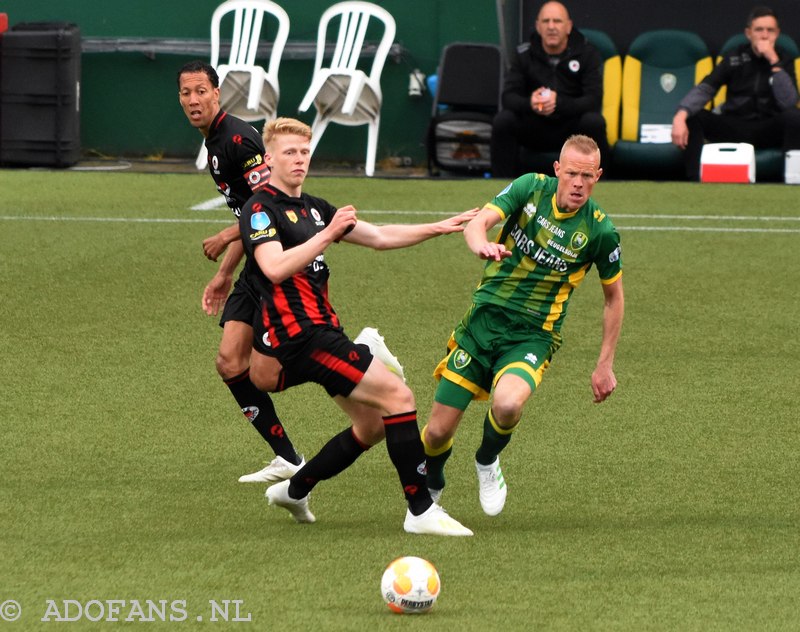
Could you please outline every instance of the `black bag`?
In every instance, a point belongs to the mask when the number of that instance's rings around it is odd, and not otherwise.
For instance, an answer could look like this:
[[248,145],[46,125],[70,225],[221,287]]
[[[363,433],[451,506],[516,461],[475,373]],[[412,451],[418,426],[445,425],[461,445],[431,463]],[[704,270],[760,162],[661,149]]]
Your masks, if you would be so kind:
[[454,112],[445,112],[432,119],[429,128],[429,171],[435,167],[439,169],[477,175],[487,172],[491,168],[490,145],[493,115],[481,112],[456,111]]

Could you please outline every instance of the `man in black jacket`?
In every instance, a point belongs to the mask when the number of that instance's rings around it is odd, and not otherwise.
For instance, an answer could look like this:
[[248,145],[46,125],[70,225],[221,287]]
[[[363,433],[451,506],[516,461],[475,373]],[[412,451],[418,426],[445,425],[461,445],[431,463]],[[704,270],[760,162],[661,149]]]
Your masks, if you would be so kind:
[[[753,9],[748,17],[745,35],[749,41],[727,53],[719,65],[683,98],[673,119],[672,143],[685,150],[686,173],[690,180],[699,181],[700,159],[704,141],[749,143],[758,148],[781,147],[785,150],[800,149],[800,111],[797,107],[799,99],[792,57],[788,52],[775,45],[780,32],[777,18],[771,8],[760,6]],[[726,100],[716,113],[703,108],[724,84],[727,88]]]
[[519,154],[520,145],[539,151],[558,151],[568,137],[574,134],[584,134],[594,139],[600,146],[603,168],[609,167],[605,120],[601,114],[602,98],[602,60],[599,53],[572,24],[566,7],[559,2],[545,2],[538,13],[535,30],[529,42],[519,46],[506,77],[502,97],[503,110],[498,113],[493,122],[491,149],[492,175],[496,177],[513,178],[520,175]]

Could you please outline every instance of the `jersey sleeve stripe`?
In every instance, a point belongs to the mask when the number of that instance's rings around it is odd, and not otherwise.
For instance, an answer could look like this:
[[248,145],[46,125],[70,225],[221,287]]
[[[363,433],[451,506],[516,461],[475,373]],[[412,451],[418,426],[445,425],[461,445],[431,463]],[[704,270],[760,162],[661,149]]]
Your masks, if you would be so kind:
[[608,279],[601,279],[601,284],[606,285],[610,285],[617,281],[622,275],[622,270],[619,271],[619,272],[612,277]]
[[483,208],[488,210],[492,210],[496,212],[500,215],[501,219],[506,219],[507,215],[503,209],[496,205],[491,203],[487,203]]

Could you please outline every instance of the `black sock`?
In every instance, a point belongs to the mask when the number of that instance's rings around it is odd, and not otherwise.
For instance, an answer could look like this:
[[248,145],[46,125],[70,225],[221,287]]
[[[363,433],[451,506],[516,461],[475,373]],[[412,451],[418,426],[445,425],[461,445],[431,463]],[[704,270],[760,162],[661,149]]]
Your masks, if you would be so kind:
[[354,463],[356,459],[371,447],[358,441],[350,427],[331,438],[313,458],[291,478],[288,493],[291,498],[301,498],[307,495],[319,481],[332,478]]
[[300,460],[278,417],[271,399],[269,395],[259,390],[249,379],[249,368],[238,376],[224,381],[246,417],[278,456],[295,465],[299,464]]
[[386,445],[390,458],[398,473],[409,508],[413,515],[419,515],[428,509],[433,504],[426,485],[425,455],[417,424],[416,410],[405,413],[397,414],[383,417],[385,429]]

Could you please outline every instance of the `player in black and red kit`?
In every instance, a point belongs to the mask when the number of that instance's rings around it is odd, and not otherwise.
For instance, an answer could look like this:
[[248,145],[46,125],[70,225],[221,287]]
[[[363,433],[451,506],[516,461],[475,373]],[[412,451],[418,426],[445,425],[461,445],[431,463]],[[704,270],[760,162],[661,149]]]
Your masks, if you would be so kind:
[[[235,270],[244,255],[237,222],[203,241],[203,250],[207,258],[214,261],[224,252],[218,271],[205,288],[201,305],[208,315],[216,315],[222,307],[220,324],[224,331],[216,360],[217,370],[248,420],[275,452],[275,458],[262,470],[240,477],[239,482],[268,482],[286,479],[298,470],[303,461],[297,454],[278,417],[270,396],[256,388],[250,379],[249,361],[253,336],[252,323],[258,316],[258,294],[249,287],[245,270],[240,274],[229,297]],[[213,67],[203,61],[193,61],[183,66],[178,73],[179,101],[190,123],[203,134],[208,152],[209,170],[220,192],[237,219],[245,202],[269,180],[269,170],[265,164],[263,143],[260,135],[252,126],[220,109],[218,76]],[[261,376],[269,390],[274,390],[282,367],[275,359],[265,361]]]
[[240,219],[241,238],[249,260],[259,267],[250,280],[261,296],[261,322],[255,324],[251,366],[254,383],[260,385],[262,363],[273,353],[281,363],[288,380],[293,383],[314,382],[321,384],[352,419],[352,426],[336,435],[290,479],[267,489],[268,502],[288,509],[298,523],[316,521],[308,506],[308,494],[318,482],[333,477],[351,465],[364,451],[385,437],[389,456],[399,475],[408,507],[403,528],[410,533],[462,536],[473,534],[432,501],[425,481],[425,455],[418,431],[414,396],[410,389],[363,345],[352,341],[345,335],[328,297],[329,270],[323,254],[328,246],[340,240],[377,249],[404,248],[436,236],[463,230],[462,223],[474,217],[476,209],[433,224],[377,226],[356,219],[356,211],[351,205],[338,209],[327,202],[301,192],[309,168],[311,129],[295,119],[280,118],[269,122],[264,129],[265,156],[272,179],[244,205]]

